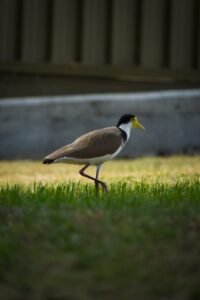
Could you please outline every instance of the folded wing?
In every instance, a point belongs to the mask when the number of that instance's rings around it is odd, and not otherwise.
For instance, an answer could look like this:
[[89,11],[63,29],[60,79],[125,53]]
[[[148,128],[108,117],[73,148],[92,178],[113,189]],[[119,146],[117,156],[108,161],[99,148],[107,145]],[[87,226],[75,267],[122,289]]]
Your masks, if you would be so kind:
[[43,163],[51,163],[56,160],[67,157],[68,158],[76,158],[81,159],[99,157],[103,156],[107,154],[111,154],[115,152],[120,146],[123,141],[120,130],[116,127],[109,127],[90,132],[82,136],[77,139],[71,144],[69,144],[60,148],[49,155],[43,160]]

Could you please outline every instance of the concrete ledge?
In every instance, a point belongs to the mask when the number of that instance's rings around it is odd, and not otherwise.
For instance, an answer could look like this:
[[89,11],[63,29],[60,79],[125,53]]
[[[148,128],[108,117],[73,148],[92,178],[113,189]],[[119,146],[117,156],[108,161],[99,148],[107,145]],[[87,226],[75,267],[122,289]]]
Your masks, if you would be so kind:
[[120,116],[125,113],[135,113],[146,128],[145,132],[134,130],[128,144],[121,154],[121,156],[132,157],[140,155],[159,154],[186,153],[200,153],[200,89],[193,90],[180,90],[155,92],[135,93],[99,94],[68,96],[37,97],[4,99],[0,100],[0,159],[19,159],[23,158],[40,159],[53,150],[72,141],[78,136],[91,130],[103,127],[112,126],[116,124]]

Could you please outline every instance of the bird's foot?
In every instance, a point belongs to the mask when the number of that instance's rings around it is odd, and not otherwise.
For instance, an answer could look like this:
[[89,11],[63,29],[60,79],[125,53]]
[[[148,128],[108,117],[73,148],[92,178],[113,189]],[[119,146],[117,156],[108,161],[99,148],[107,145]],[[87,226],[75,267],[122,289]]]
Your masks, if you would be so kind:
[[107,193],[108,193],[108,189],[106,184],[103,182],[101,183],[103,191]]
[[100,184],[104,192],[108,193],[108,189],[106,184],[104,182],[100,181],[95,181],[95,183],[96,195],[98,195],[99,190],[99,186]]

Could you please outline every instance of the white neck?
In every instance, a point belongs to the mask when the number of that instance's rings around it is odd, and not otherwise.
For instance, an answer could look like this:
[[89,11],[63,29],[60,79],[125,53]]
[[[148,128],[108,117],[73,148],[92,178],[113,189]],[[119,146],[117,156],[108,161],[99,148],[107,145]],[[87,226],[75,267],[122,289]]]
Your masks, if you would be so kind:
[[119,128],[124,131],[126,132],[127,136],[127,140],[128,140],[130,136],[130,132],[132,127],[132,125],[130,121],[129,123],[123,124],[120,125]]

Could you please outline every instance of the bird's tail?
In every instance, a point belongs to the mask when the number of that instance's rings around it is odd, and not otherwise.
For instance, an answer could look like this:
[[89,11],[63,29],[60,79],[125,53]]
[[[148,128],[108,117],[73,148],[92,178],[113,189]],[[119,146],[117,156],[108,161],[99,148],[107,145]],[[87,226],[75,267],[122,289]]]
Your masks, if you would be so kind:
[[50,164],[54,162],[54,160],[49,158],[44,158],[43,160],[43,164]]

